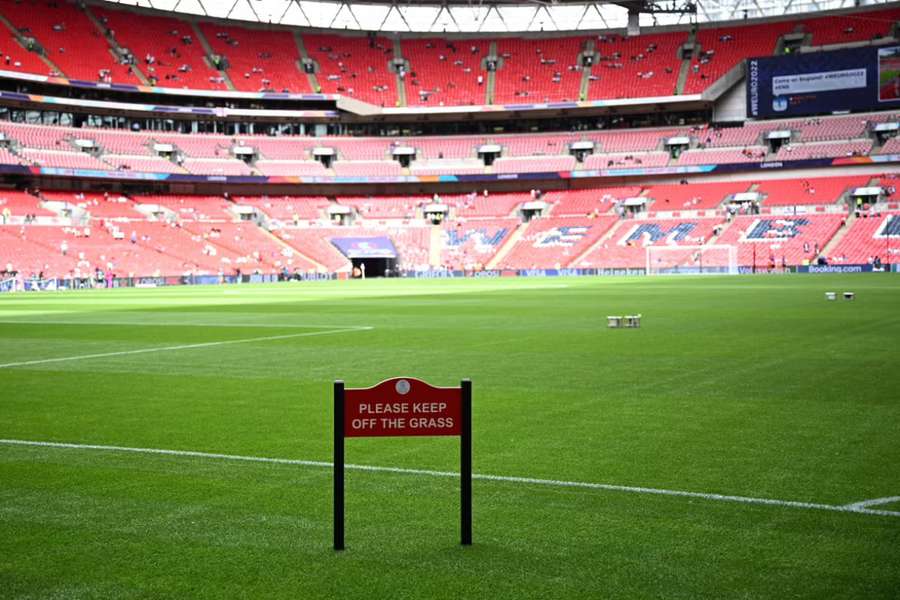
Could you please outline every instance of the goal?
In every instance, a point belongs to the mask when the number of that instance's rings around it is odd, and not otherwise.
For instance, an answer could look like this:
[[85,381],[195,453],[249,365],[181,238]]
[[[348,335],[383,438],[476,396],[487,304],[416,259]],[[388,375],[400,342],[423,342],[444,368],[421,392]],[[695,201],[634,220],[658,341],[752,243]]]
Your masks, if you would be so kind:
[[738,274],[737,253],[737,247],[729,245],[661,245],[646,247],[646,271],[648,275],[677,274]]

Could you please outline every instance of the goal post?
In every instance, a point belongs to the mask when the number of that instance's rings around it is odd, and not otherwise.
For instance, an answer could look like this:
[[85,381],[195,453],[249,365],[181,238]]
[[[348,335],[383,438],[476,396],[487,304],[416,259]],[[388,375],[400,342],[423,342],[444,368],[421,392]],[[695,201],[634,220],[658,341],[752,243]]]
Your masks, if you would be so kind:
[[737,247],[732,245],[661,245],[646,247],[646,271],[648,275],[679,274],[693,275],[698,274],[738,274]]

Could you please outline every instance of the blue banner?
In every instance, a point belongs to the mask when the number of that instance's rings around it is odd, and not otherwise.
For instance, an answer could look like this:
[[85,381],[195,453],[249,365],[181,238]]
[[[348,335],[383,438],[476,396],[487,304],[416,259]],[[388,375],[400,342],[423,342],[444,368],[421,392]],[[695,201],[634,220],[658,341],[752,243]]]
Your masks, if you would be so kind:
[[852,110],[882,110],[900,107],[900,46],[878,47],[868,47],[768,57],[750,58],[747,63],[747,116],[766,118],[802,116]]
[[378,236],[374,237],[356,237],[334,238],[330,241],[348,258],[397,258],[397,252],[391,240],[385,236]]

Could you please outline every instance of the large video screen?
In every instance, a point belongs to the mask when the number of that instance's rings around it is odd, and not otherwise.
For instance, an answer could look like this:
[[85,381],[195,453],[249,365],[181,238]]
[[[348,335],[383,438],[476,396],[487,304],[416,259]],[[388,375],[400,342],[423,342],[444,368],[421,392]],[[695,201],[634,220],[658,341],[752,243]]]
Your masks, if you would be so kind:
[[770,118],[812,115],[851,110],[872,110],[900,108],[900,46],[871,47],[748,59],[747,96],[747,115],[754,118]]

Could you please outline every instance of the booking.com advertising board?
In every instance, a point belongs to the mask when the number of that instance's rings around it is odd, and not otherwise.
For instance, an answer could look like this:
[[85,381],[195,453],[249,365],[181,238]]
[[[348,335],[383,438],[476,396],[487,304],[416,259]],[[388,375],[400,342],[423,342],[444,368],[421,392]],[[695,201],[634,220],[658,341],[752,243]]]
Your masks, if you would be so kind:
[[900,46],[870,47],[749,59],[747,65],[747,113],[749,117],[762,118],[793,117],[852,110],[880,110],[900,107]]

